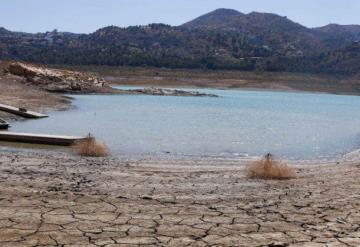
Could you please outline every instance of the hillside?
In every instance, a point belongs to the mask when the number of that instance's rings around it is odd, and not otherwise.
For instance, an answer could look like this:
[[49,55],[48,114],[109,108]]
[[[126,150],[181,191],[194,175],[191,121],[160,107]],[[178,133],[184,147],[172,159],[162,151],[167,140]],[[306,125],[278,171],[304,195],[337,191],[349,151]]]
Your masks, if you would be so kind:
[[[252,12],[246,15],[240,15],[228,22],[224,22],[222,26],[216,27],[216,29],[229,30],[243,34],[248,38],[251,44],[255,44],[259,47],[267,49],[270,57],[279,56],[283,56],[288,58],[295,57],[312,56],[320,51],[327,52],[333,47],[329,47],[321,35],[316,32],[290,20],[286,17],[265,13]],[[186,26],[190,28],[211,29],[215,27],[205,25],[201,26],[198,25],[192,26],[188,24]],[[199,23],[203,17],[201,17],[192,22]],[[263,63],[260,67],[264,67]]]
[[360,25],[342,25],[334,24],[330,24],[323,27],[313,29],[319,31],[334,37],[344,38],[351,41],[354,40],[359,40],[360,38]]
[[235,10],[225,9],[219,9],[179,26],[171,26],[163,24],[152,24],[145,26],[134,26],[126,28],[111,26],[100,29],[90,34],[80,34],[64,33],[55,31],[35,34],[12,32],[0,27],[0,59],[11,59],[53,64],[131,66],[152,66],[157,67],[182,68],[234,69],[252,71],[256,70],[263,71],[318,72],[322,73],[355,74],[359,72],[357,64],[360,64],[358,52],[354,47],[360,38],[360,26],[352,25],[348,26],[334,25],[311,29],[294,22],[285,17],[273,14],[253,12],[248,14],[244,14]]
[[193,20],[182,25],[183,27],[192,28],[199,28],[203,27],[216,28],[226,28],[230,27],[231,28],[235,23],[236,25],[236,20],[242,16],[244,16],[244,14],[238,11],[230,9],[218,9],[214,11],[199,17]]

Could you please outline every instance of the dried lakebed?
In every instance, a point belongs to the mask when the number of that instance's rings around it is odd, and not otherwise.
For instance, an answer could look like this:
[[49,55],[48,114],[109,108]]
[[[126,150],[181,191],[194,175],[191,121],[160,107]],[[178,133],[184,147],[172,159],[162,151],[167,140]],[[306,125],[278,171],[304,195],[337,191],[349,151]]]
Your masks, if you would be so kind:
[[360,186],[358,178],[360,174],[360,166],[358,162],[345,162],[340,165],[334,164],[298,164],[296,168],[298,179],[286,181],[271,181],[253,180],[246,178],[244,168],[239,161],[216,159],[152,159],[136,160],[108,159],[85,159],[65,154],[21,154],[2,152],[0,159],[0,246],[186,246],[360,246]]

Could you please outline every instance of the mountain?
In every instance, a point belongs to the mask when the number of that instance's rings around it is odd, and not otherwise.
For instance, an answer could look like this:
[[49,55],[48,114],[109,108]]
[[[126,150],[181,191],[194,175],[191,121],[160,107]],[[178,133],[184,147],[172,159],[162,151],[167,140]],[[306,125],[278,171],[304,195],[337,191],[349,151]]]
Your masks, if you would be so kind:
[[0,33],[4,33],[9,31],[5,29],[6,28],[0,27]]
[[280,16],[275,14],[266,13],[252,12],[248,14],[244,14],[235,10],[225,9],[219,9],[199,17],[193,20],[182,25],[182,27],[191,28],[225,29],[238,30],[242,30],[248,32],[253,31],[254,28],[259,28],[262,30],[271,28],[280,31],[280,30],[284,31],[284,29],[289,31],[291,28],[308,30],[299,24],[293,22],[285,17]]
[[5,35],[13,33],[12,32],[2,27],[0,27],[0,35]]
[[355,73],[359,74],[360,70],[360,42],[355,42],[350,45],[346,46],[339,50],[333,51],[328,55],[326,60],[322,61],[323,62],[318,65],[323,66],[318,69],[326,73],[349,74],[355,74]]
[[230,9],[219,9],[179,26],[171,26],[163,24],[152,24],[145,26],[133,26],[125,28],[111,26],[100,29],[90,34],[76,34],[59,32],[55,30],[51,32],[31,34],[27,33],[11,32],[3,28],[0,29],[0,59],[11,59],[54,64],[150,66],[176,68],[195,68],[282,71],[351,74],[359,73],[357,64],[360,64],[356,43],[359,39],[360,31],[359,26],[353,25],[349,26],[332,24],[324,27],[316,28],[308,28],[285,17],[274,14],[253,12],[246,14]]
[[265,46],[282,53],[288,53],[292,55],[296,53],[299,55],[305,55],[310,53],[314,50],[323,49],[327,48],[321,37],[319,36],[317,32],[292,21],[285,17],[273,14],[253,12],[246,14],[237,13],[227,14],[229,10],[218,10],[198,18],[182,26],[191,29],[205,29],[209,30],[213,29],[222,30],[228,30],[241,33],[250,39],[252,43],[261,46]]
[[233,22],[234,24],[238,18],[244,15],[244,14],[235,10],[229,9],[218,9],[214,11],[199,17],[193,20],[182,25],[183,27],[194,28],[206,27],[213,28],[223,28],[228,26],[232,26]]
[[359,39],[360,37],[360,25],[342,25],[334,24],[330,24],[323,27],[315,28],[313,29],[324,33],[329,34],[333,36],[340,36],[338,37],[344,36],[348,38],[349,39]]
[[349,42],[359,41],[360,39],[360,25],[346,25],[330,24],[323,27],[313,29],[315,30],[322,33],[328,37],[326,39],[334,45],[337,45],[346,44]]

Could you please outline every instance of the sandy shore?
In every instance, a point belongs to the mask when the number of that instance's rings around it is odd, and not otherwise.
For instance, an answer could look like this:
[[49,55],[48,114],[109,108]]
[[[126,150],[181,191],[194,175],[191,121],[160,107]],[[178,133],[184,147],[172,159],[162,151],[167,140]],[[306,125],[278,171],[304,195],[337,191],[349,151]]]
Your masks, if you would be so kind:
[[267,246],[360,246],[360,163],[355,162],[356,154],[352,154],[349,161],[338,164],[323,164],[311,163],[295,164],[298,179],[286,181],[268,181],[248,179],[245,174],[243,161],[216,159],[147,158],[130,160],[123,158],[87,159],[64,153],[39,154],[17,153],[2,151],[0,157],[0,246],[7,246]]

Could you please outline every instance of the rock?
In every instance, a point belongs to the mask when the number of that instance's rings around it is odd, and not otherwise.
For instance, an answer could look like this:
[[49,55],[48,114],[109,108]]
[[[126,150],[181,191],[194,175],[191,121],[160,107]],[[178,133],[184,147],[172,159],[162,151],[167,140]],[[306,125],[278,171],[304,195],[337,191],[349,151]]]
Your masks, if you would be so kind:
[[218,97],[218,95],[212,94],[201,93],[196,91],[188,91],[173,89],[167,89],[151,87],[149,88],[140,89],[128,90],[123,90],[124,92],[125,93],[144,94],[149,95],[168,96],[191,96],[196,97],[194,96],[201,97]]
[[76,72],[68,70],[53,69],[33,64],[18,62],[14,62],[9,64],[7,71],[12,74],[26,78],[26,81],[31,84],[51,92],[72,93],[93,93],[102,92],[105,90],[110,88],[105,80],[89,74],[88,73]]

